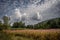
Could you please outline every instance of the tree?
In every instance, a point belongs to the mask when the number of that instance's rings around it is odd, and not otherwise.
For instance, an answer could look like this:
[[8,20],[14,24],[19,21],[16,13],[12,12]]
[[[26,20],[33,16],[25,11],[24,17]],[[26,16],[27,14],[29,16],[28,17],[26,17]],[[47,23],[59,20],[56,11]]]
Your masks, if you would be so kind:
[[3,16],[3,20],[4,24],[8,25],[9,23],[10,18],[6,16]]
[[25,28],[25,22],[24,24],[21,20],[19,23],[19,28]]
[[6,16],[3,16],[3,22],[4,22],[2,26],[4,30],[5,29],[9,29],[10,27],[10,26],[9,22],[10,18]]
[[13,28],[24,28],[25,27],[25,23],[22,23],[22,21],[18,22],[14,22],[14,23],[12,27]]
[[2,21],[0,21],[0,30],[2,30]]
[[0,26],[2,23],[2,21],[0,21]]
[[18,22],[14,22],[13,26],[11,27],[14,28],[18,28],[19,24]]

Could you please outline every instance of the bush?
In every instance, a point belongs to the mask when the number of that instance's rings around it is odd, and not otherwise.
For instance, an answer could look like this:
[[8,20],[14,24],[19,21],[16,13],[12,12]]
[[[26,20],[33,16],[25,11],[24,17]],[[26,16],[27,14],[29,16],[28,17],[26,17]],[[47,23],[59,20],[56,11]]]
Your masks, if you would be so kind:
[[13,40],[13,36],[14,38],[13,34],[9,34],[5,32],[1,31],[0,32],[0,40]]

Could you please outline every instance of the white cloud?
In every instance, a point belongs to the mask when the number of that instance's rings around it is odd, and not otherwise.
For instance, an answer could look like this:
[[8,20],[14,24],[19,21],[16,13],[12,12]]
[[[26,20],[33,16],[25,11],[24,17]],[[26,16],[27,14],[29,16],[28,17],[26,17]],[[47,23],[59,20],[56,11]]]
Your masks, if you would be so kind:
[[[21,7],[23,8],[19,7],[22,6],[26,7],[25,6],[25,4],[24,6],[22,2],[21,1],[22,5],[20,5],[17,1],[12,4],[14,5],[10,5],[12,6],[10,7],[6,10],[10,10],[9,13],[11,10],[9,9],[12,9],[12,7],[15,8],[15,10],[14,8],[12,14],[14,15],[11,15],[12,20],[16,18],[17,19],[22,20],[23,17],[24,19],[27,23],[27,24],[31,22],[31,23],[35,23],[35,22],[31,20],[31,16],[32,17],[34,18],[35,13],[37,16],[38,17],[35,16],[37,19],[43,19],[41,20],[45,19],[45,17],[48,18],[49,16],[49,19],[51,15],[54,16],[50,13],[55,13],[53,12],[48,11],[52,9],[49,8],[56,6],[57,2],[58,1],[60,0],[44,0],[44,3],[39,4],[39,2],[42,0],[34,0],[28,3],[26,8]],[[17,7],[15,6],[19,4],[19,5],[21,6]],[[37,4],[38,2],[38,6]],[[33,2],[33,3],[32,4],[32,2]],[[36,23],[37,23],[37,22],[36,21]],[[48,17],[47,17],[47,16],[48,16]]]
[[[15,18],[19,18],[22,19],[22,17],[25,18],[29,24],[29,21],[31,21],[30,17],[31,18],[31,15],[35,13],[37,13],[36,15],[37,15],[37,19],[43,19],[43,16],[42,15],[44,11],[49,10],[49,8],[51,8],[51,6],[55,4],[57,0],[45,0],[44,3],[42,3],[41,5],[40,4],[36,5],[37,3],[39,3],[41,0],[35,0],[35,1],[33,1],[33,4],[31,4],[29,3],[29,5],[27,5],[27,8],[23,8],[23,9],[22,8],[16,8],[14,14],[15,15]],[[20,9],[22,11],[22,13],[20,12]],[[22,9],[22,10],[21,9]],[[39,12],[39,13],[38,13]]]
[[[47,9],[51,7],[56,1],[57,0],[48,0],[50,1],[46,0],[44,4],[38,5],[37,6],[35,1],[34,4],[32,4],[28,5],[28,6],[24,11],[24,12],[28,13],[32,13],[36,12],[34,13],[41,12],[42,12]],[[40,1],[36,0],[39,1],[37,3]],[[46,1],[47,1],[47,2],[46,3]]]

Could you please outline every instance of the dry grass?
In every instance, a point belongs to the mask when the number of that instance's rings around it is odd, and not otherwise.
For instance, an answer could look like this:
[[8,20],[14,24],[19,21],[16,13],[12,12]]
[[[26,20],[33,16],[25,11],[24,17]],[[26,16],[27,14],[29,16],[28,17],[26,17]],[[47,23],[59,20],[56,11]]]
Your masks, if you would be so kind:
[[39,30],[35,30],[29,29],[31,30],[3,30],[6,31],[8,33],[12,33],[16,36],[25,37],[29,38],[33,38],[35,40],[60,40],[60,29],[48,29],[42,30],[44,29]]

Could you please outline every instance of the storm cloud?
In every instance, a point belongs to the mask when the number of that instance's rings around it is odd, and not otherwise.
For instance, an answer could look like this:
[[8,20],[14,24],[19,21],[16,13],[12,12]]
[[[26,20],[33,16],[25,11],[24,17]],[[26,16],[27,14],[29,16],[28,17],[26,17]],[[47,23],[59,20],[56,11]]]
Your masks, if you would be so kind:
[[26,25],[31,24],[35,24],[49,19],[56,18],[60,17],[60,5],[59,7],[60,3],[60,0],[0,0],[0,19],[5,15],[6,15],[11,18],[10,22],[12,23],[18,21],[22,21],[26,23]]

